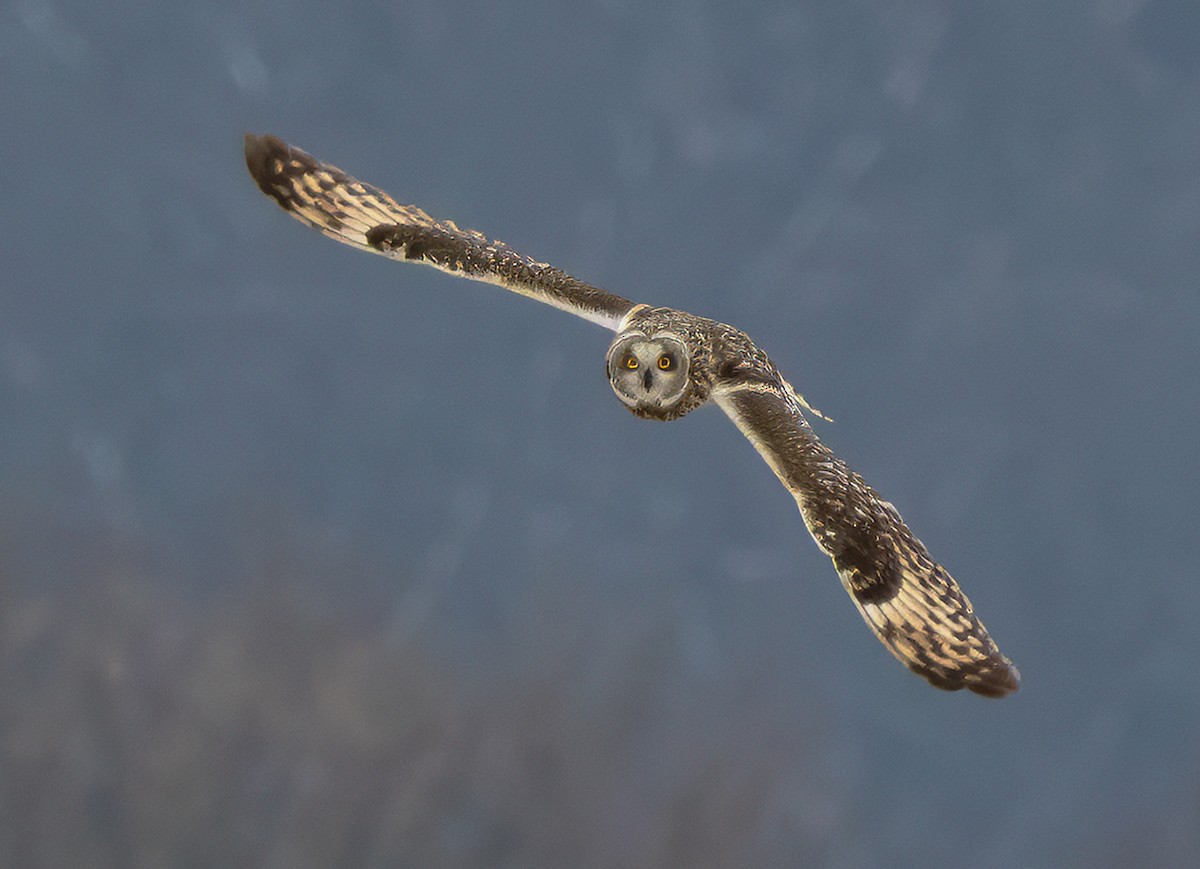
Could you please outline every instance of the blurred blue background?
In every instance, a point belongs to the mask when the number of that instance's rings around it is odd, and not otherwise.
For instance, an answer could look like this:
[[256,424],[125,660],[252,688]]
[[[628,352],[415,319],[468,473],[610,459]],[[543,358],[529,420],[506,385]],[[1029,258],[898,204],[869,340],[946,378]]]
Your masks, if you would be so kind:
[[[642,4],[621,0],[498,7],[457,2],[160,4],[16,0],[0,5],[0,433],[0,862],[7,866],[1184,866],[1200,861],[1200,587],[1196,556],[1200,351],[1200,6],[1180,0],[1084,0],[965,5],[944,0]],[[900,667],[868,632],[771,472],[726,418],[711,407],[667,426],[626,414],[603,378],[604,330],[493,288],[355,253],[298,226],[256,190],[241,162],[244,130],[273,133],[410,201],[627,296],[718,318],[748,331],[832,424],[816,421],[818,433],[890,500],[961,583],[1025,683],[1003,702],[935,691]]]

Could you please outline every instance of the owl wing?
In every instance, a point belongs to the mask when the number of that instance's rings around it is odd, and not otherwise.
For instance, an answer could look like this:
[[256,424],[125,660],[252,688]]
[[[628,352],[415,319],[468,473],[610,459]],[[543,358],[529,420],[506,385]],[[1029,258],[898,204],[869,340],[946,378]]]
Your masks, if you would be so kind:
[[298,220],[345,244],[393,258],[424,263],[457,276],[493,283],[615,330],[633,305],[629,300],[582,282],[560,270],[517,253],[499,241],[490,240],[477,231],[460,229],[453,221],[437,221],[415,206],[401,205],[383,191],[354,178],[271,135],[245,135],[245,158],[249,171],[261,190]]
[[799,399],[785,382],[749,382],[717,383],[712,397],[747,437],[796,500],[805,524],[820,548],[831,557],[844,586],[869,626],[896,658],[937,687],[949,690],[968,689],[982,695],[1000,697],[1018,689],[1019,671],[998,649],[952,576],[935,560],[905,524],[898,512],[817,438],[801,412]]

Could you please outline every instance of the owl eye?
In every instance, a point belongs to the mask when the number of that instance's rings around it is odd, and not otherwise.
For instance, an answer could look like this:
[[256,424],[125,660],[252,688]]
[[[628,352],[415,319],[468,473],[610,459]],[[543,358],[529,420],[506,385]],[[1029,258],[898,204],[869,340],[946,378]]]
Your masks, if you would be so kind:
[[659,357],[657,361],[657,365],[660,370],[666,371],[672,369],[674,366],[674,360],[669,356],[664,354]]
[[627,354],[622,362],[623,367],[629,370],[635,370],[639,367],[639,363],[636,357],[631,354]]

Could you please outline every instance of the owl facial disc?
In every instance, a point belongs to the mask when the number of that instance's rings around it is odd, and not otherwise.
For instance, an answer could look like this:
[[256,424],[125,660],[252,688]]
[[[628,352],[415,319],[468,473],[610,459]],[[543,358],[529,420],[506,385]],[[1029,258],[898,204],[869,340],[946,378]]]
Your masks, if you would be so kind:
[[660,334],[650,337],[638,332],[629,332],[618,336],[609,349],[607,357],[607,369],[610,382],[615,392],[624,404],[636,413],[652,416],[665,415],[680,401],[688,386],[689,354],[683,341],[671,334]]

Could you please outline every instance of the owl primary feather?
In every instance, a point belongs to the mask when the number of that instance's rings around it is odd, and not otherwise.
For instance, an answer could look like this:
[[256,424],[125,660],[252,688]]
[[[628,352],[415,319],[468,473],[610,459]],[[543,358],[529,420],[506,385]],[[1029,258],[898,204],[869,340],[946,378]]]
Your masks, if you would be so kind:
[[603,325],[616,333],[605,362],[610,383],[619,400],[637,417],[665,421],[676,419],[711,401],[721,408],[750,441],[796,501],[804,523],[819,547],[830,557],[848,593],[872,631],[896,658],[936,687],[999,697],[1018,690],[1019,671],[1000,651],[953,578],[910,531],[898,512],[817,438],[804,415],[805,403],[748,335],[728,325],[669,308],[636,303],[576,279],[558,269],[518,253],[502,243],[428,215],[274,137],[248,134],[245,138],[245,161],[260,189],[294,217],[339,242],[396,259],[424,263],[455,275],[495,284]]

